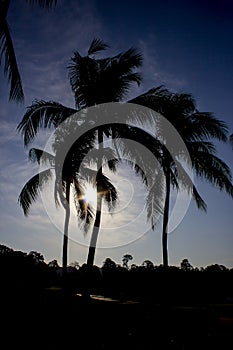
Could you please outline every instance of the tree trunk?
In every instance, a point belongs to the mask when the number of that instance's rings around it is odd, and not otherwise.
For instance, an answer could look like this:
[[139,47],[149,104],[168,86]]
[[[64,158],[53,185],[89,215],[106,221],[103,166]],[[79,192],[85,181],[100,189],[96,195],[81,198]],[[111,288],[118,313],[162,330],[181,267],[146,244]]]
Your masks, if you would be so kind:
[[66,187],[66,196],[65,215],[64,231],[63,242],[63,247],[62,266],[62,272],[64,283],[66,282],[67,272],[67,268],[68,244],[68,231],[70,216],[70,184],[71,183],[67,182]]
[[169,213],[170,193],[170,171],[169,166],[166,170],[166,176],[165,174],[166,180],[166,192],[164,208],[163,222],[162,237],[162,241],[163,259],[163,265],[166,269],[168,266],[168,229]]
[[98,146],[100,154],[100,157],[98,158],[97,167],[97,204],[95,220],[91,238],[88,255],[87,262],[88,267],[92,267],[94,264],[94,260],[97,240],[100,229],[101,220],[102,208],[102,199],[103,201],[102,189],[98,182],[98,177],[102,175],[102,156],[101,152],[103,149],[103,132],[100,128],[100,130],[98,130]]
[[88,254],[87,265],[91,267],[94,265],[94,261],[96,246],[98,236],[100,229],[101,217],[102,199],[102,195],[98,194],[98,185],[97,188],[97,204],[96,215],[93,229],[90,243],[89,250]]

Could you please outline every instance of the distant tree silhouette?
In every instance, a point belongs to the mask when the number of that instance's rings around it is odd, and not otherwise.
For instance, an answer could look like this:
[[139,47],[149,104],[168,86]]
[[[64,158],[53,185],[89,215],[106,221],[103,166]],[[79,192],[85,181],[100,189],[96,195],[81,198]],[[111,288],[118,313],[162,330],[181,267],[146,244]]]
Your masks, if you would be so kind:
[[182,260],[180,266],[181,264],[181,269],[185,271],[190,271],[194,270],[194,268],[190,263],[187,258]]
[[154,269],[154,265],[153,262],[152,262],[149,260],[144,260],[142,264],[142,266],[149,270],[150,270]]
[[33,260],[35,264],[44,263],[44,256],[40,253],[36,251],[30,251],[28,255],[29,258],[33,258],[31,259]]
[[78,261],[72,261],[69,265],[69,266],[78,270],[80,267],[80,265]]
[[102,269],[107,270],[109,270],[116,269],[116,265],[117,266],[115,262],[110,258],[106,258],[103,264]]
[[52,260],[48,263],[48,267],[55,269],[59,268],[59,265],[57,260],[55,259],[53,260]]
[[133,258],[133,256],[129,254],[125,254],[122,258],[123,267],[127,269],[129,269],[128,262],[132,260]]
[[14,251],[13,249],[1,244],[0,245],[0,255],[9,254],[13,253]]
[[209,265],[205,267],[204,271],[211,272],[219,272],[226,271],[229,269],[226,266],[217,264],[211,264],[213,265]]

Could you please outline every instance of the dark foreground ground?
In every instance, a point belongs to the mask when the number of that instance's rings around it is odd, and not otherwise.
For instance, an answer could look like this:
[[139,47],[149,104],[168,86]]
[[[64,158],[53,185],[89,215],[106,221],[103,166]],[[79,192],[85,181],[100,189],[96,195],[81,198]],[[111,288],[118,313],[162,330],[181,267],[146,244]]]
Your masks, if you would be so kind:
[[37,293],[13,292],[1,295],[1,349],[70,349],[125,350],[138,349],[146,350],[165,349],[189,350],[194,349],[215,349],[224,350],[233,348],[233,304],[177,305],[169,305],[169,301],[163,305],[145,301],[141,302],[93,297],[88,301],[84,301],[80,296],[72,294],[65,295],[58,289],[44,289]]

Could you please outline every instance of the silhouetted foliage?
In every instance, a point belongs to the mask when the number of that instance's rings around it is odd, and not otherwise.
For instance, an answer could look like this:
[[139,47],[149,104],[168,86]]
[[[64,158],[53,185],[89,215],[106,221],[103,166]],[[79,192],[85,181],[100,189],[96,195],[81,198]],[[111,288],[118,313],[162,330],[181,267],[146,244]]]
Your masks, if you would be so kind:
[[[152,262],[149,260],[144,260],[142,264],[142,266],[149,270],[153,270],[154,269],[154,265],[153,262]],[[132,266],[131,267],[132,269]]]
[[[233,295],[233,287],[231,282],[233,275],[233,269],[230,269],[223,265],[213,264],[199,269],[192,266],[187,259],[183,259],[181,263],[181,267],[171,266],[166,269],[162,265],[156,266],[150,260],[146,260],[139,266],[135,265],[129,269],[119,265],[110,258],[106,258],[101,268],[97,266],[91,267],[84,263],[80,268],[77,262],[71,263],[67,269],[67,288],[74,293],[81,293],[85,290],[92,294],[98,294],[122,300],[129,300],[152,301],[159,304],[164,302],[172,304],[179,304],[186,305],[190,304],[223,303],[227,302]],[[61,269],[55,259],[45,264],[43,255],[41,253],[34,251],[27,253],[20,251],[16,251],[4,245],[0,245],[0,256],[1,292],[8,291],[16,292],[17,291],[40,290],[46,287],[58,286],[62,286],[62,278]]]
[[[7,19],[8,12],[11,1],[9,0],[1,0],[0,3],[0,65],[4,63],[4,69],[3,67],[4,74],[7,78],[8,82],[10,85],[9,100],[17,102],[24,102],[24,97],[23,86],[19,70],[15,53],[14,46],[10,31],[9,26]],[[48,8],[56,6],[57,0],[25,0],[30,4],[37,4],[41,7]]]
[[189,259],[183,259],[181,263],[181,269],[185,271],[192,271],[194,268],[193,267],[188,260]]
[[48,263],[48,267],[55,269],[59,268],[59,265],[56,259],[53,260]]
[[122,258],[123,267],[127,269],[129,269],[128,262],[133,259],[132,255],[128,254],[125,254]]
[[[166,268],[161,265],[157,266],[148,260],[137,267],[134,263],[134,268],[127,269],[117,264],[110,258],[106,258],[102,267],[83,265],[78,269],[70,264],[67,271],[68,283],[66,293],[62,292],[59,274],[60,268],[56,260],[45,263],[42,254],[35,251],[28,253],[14,250],[4,245],[0,245],[0,268],[1,280],[0,295],[3,302],[1,308],[1,316],[4,320],[1,330],[3,335],[9,326],[7,319],[10,318],[10,329],[12,335],[22,325],[20,337],[16,337],[17,343],[15,347],[25,344],[29,333],[37,341],[37,345],[43,346],[46,338],[46,347],[59,348],[61,340],[65,341],[67,347],[71,348],[78,329],[80,342],[86,341],[86,349],[105,349],[118,350],[123,343],[128,349],[149,349],[155,345],[159,348],[165,349],[189,350],[215,348],[227,350],[227,344],[232,340],[232,303],[233,287],[231,282],[233,275],[233,270],[221,265],[215,264],[199,269],[190,269],[188,259],[183,259],[184,268],[173,266]],[[97,297],[86,300],[76,296],[84,289]],[[68,322],[63,325],[62,332],[57,335],[58,325],[57,321],[61,314]],[[90,319],[94,320],[98,318],[98,322],[90,323]],[[11,343],[12,348],[15,340],[13,336]],[[99,295],[107,297],[102,300]]]
[[110,258],[106,258],[106,259],[103,264],[102,269],[103,270],[111,270],[116,269],[116,265],[117,266],[115,262]]

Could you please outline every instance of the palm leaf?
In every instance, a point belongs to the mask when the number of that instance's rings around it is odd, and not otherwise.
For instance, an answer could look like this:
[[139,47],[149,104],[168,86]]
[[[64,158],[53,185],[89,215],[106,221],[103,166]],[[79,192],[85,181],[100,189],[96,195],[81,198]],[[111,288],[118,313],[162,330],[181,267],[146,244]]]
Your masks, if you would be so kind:
[[197,152],[197,151],[209,154],[216,154],[216,148],[212,142],[204,141],[190,141],[185,143],[187,147],[191,157],[194,156],[195,158],[195,152]]
[[25,146],[27,146],[35,137],[39,129],[43,127],[44,128],[56,127],[66,119],[78,111],[74,109],[66,107],[59,103],[52,101],[47,102],[42,100],[36,100],[32,105],[27,108],[27,111],[23,117],[22,121],[18,124],[17,130],[20,131],[24,139]]
[[47,152],[40,149],[33,148],[29,150],[29,160],[33,162],[37,162],[39,164],[49,164],[52,166],[54,166],[55,156]]
[[92,207],[85,199],[85,192],[79,181],[78,182],[77,177],[74,182],[74,199],[78,216],[80,225],[81,227],[84,231],[84,233],[87,233],[90,226],[93,223],[94,219],[94,211]]
[[[226,142],[227,140],[228,127],[227,127],[226,123],[214,117],[212,113],[208,112],[199,112],[197,111],[190,116],[190,125],[188,129],[186,126],[186,131],[190,133],[193,140],[203,140],[203,138],[210,139],[217,139],[217,140]],[[185,133],[184,136],[181,132],[181,136],[183,136],[186,140]]]
[[153,88],[142,94],[128,101],[128,103],[131,103],[143,106],[151,109],[154,110],[159,113],[163,114],[164,106],[167,106],[170,96],[169,90],[165,89],[162,85],[155,88]]
[[207,210],[207,206],[205,202],[200,195],[197,190],[197,189],[193,183],[193,197],[198,208],[199,209],[200,209],[206,212]]
[[111,212],[115,207],[117,203],[118,195],[117,189],[115,187],[110,181],[108,177],[101,173],[102,174],[97,173],[97,185],[98,195],[101,195],[106,203],[108,207],[109,212]]
[[192,157],[193,166],[197,176],[206,180],[215,186],[220,190],[225,190],[225,192],[231,196],[233,196],[233,189],[231,171],[227,164],[220,159],[216,156],[212,154],[208,154],[200,151],[196,153],[195,157]]
[[108,44],[104,43],[102,40],[95,38],[92,42],[88,50],[88,56],[92,55],[97,52],[102,51],[109,47]]
[[51,169],[47,169],[32,177],[24,186],[20,193],[19,198],[18,196],[18,201],[23,210],[25,216],[28,216],[30,208],[32,203],[35,202],[39,194],[39,191],[43,189],[44,185],[50,180],[52,176],[52,172]]
[[116,172],[117,166],[119,164],[119,160],[117,158],[115,150],[110,147],[106,147],[102,149],[98,149],[94,148],[89,151],[85,158],[85,165],[89,165],[90,166],[95,165],[97,164],[99,159],[102,159],[103,168],[106,164],[107,165],[109,170],[113,172]]
[[7,21],[6,22],[6,18],[1,24],[0,29],[0,66],[4,56],[4,73],[7,77],[10,84],[10,88],[9,99],[10,101],[14,101],[22,103],[24,100],[24,95],[23,90],[22,83],[18,67],[16,58],[12,41]]
[[174,167],[174,175],[178,184],[184,188],[188,193],[192,194],[194,200],[199,210],[200,209],[206,212],[207,208],[207,205],[198,192],[196,187],[189,174],[178,160],[176,160]]
[[158,220],[163,213],[163,201],[165,190],[165,184],[164,177],[162,171],[159,171],[155,176],[151,185],[147,192],[146,201],[147,218],[148,222],[150,219],[152,229],[154,230],[158,222]]
[[115,56],[99,59],[92,58],[89,55],[106,48],[106,45],[101,41],[94,39],[88,52],[88,56],[83,57],[76,51],[71,59],[71,63],[68,67],[71,86],[75,96],[76,105],[80,108],[90,107],[91,106],[109,102],[116,102],[122,100],[126,95],[131,84],[135,82],[140,84],[141,80],[141,75],[133,70],[142,64],[142,56],[136,49],[132,48]]

